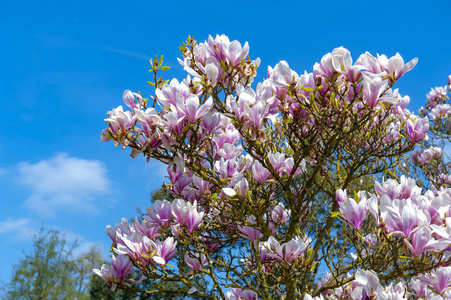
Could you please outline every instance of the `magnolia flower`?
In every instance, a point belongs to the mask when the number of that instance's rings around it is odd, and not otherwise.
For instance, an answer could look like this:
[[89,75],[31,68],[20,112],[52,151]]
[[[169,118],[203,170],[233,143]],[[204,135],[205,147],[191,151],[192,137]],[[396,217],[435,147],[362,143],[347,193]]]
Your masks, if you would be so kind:
[[[101,269],[93,269],[93,272],[102,278],[106,282],[111,286],[111,290],[115,292],[117,285],[123,283],[129,286],[129,284],[124,282],[127,276],[131,274],[133,270],[133,266],[128,257],[123,255],[112,256],[112,266],[106,265],[107,264],[102,265]],[[146,278],[143,276],[140,280],[136,281],[128,279],[129,282],[137,284]]]
[[358,193],[358,203],[354,198],[349,198],[344,202],[338,202],[341,214],[356,230],[360,230],[369,213],[366,193],[362,191]]
[[169,84],[164,84],[160,89],[156,89],[155,93],[158,100],[162,105],[164,107],[170,107],[170,105],[177,105],[177,101],[180,97],[184,100],[188,98],[191,94],[188,84],[185,80],[180,83],[177,79],[173,78]]
[[363,93],[365,97],[365,102],[368,106],[373,108],[377,106],[381,100],[381,97],[383,93],[387,88],[388,84],[388,82],[380,77],[376,77],[372,79],[366,76],[364,79]]
[[451,288],[450,284],[451,278],[451,267],[441,267],[431,271],[426,274],[421,274],[416,278],[425,283],[432,289],[436,291],[442,295]]
[[187,226],[190,234],[199,226],[202,221],[204,214],[204,212],[199,213],[197,209],[197,203],[196,201],[192,204],[181,199],[175,199],[172,203],[172,214],[178,224]]
[[301,256],[306,250],[311,243],[311,239],[307,238],[302,239],[298,237],[296,237],[290,241],[281,245],[272,235],[266,242],[260,242],[259,247],[263,257],[273,258],[281,261],[285,260],[289,263]]
[[389,75],[393,75],[393,79],[396,81],[404,74],[414,68],[418,61],[418,58],[415,58],[405,64],[403,59],[399,53],[395,53],[397,54],[389,59],[384,55],[378,55],[378,60],[380,64],[382,70],[386,71]]
[[[118,236],[125,235],[131,235],[134,231],[130,226],[127,219],[126,218],[122,218],[122,222],[117,222],[116,221],[114,229],[111,225],[107,225],[105,230],[107,234],[112,240],[114,242],[118,242]],[[120,239],[119,237],[119,241],[120,243]]]
[[[247,239],[252,242],[259,240],[263,235],[262,234],[259,230],[252,226],[240,226],[242,225],[238,226],[238,230],[240,231],[240,236]],[[252,225],[256,223],[256,219],[255,216],[248,216],[246,220],[249,224],[253,224]]]
[[[154,262],[155,261],[160,264],[163,265],[167,264],[168,261],[176,255],[177,250],[176,248],[177,244],[176,240],[174,243],[174,238],[172,237],[168,237],[164,242],[158,241],[156,242],[157,246],[156,253],[155,252]],[[158,259],[155,258],[156,257],[158,257]]]
[[230,292],[229,290],[225,295],[225,299],[228,300],[254,300],[258,299],[258,294],[255,292],[251,290],[245,289],[247,290],[244,290],[240,288],[232,288]]
[[373,296],[378,294],[382,287],[379,283],[379,279],[377,275],[374,271],[370,270],[358,270],[355,275],[355,282],[364,288],[365,291],[367,296]]
[[123,107],[122,106],[118,106],[118,107],[109,112],[108,113],[108,118],[103,120],[110,125],[111,133],[116,134],[123,133],[121,134],[127,133],[129,129],[135,125],[136,120],[136,116],[132,115],[133,114],[129,111],[123,111]]
[[285,208],[282,202],[279,202],[271,211],[271,218],[272,222],[279,224],[281,224],[285,223],[290,219],[291,211],[286,209]]
[[252,166],[252,170],[254,175],[254,177],[260,184],[264,184],[268,179],[272,177],[272,176],[269,170],[264,167],[260,162],[256,161]]
[[123,94],[122,98],[125,104],[133,110],[137,107],[136,103],[135,102],[135,95],[136,95],[140,98],[139,94],[135,94],[133,93],[129,90],[125,90]]
[[243,59],[245,59],[249,52],[249,47],[248,42],[245,43],[243,47],[242,47],[240,42],[236,40],[228,44],[227,47],[224,47],[224,52],[226,57],[230,62],[233,66],[235,66],[239,64]]
[[380,204],[381,217],[386,226],[387,229],[390,233],[404,237],[409,237],[411,233],[413,228],[419,223],[421,219],[425,219],[424,215],[413,203],[410,199],[405,200],[401,200],[395,199],[393,201],[384,195],[381,199]]
[[429,129],[429,121],[427,117],[423,118],[417,118],[413,120],[412,119],[408,119],[406,123],[406,129],[407,137],[414,143],[416,143],[422,140],[426,135]]
[[149,222],[154,226],[160,225],[165,228],[169,227],[172,215],[172,206],[170,202],[166,200],[160,201],[162,200],[156,200],[152,206],[151,207],[146,209],[148,214],[149,215],[144,215],[143,218]]
[[427,284],[417,279],[412,278],[409,285],[415,292],[417,297],[420,298],[422,298],[426,296],[428,291],[427,286]]
[[206,264],[208,263],[207,260],[206,256],[202,253],[201,254],[197,253],[193,253],[191,252],[187,254],[185,254],[184,259],[186,264],[194,271],[201,271]]
[[270,67],[268,67],[268,74],[271,73],[270,79],[270,83],[276,87],[285,87],[288,85],[296,85],[297,80],[298,82],[299,77],[297,73],[291,69],[286,61],[281,61],[273,68],[275,69],[270,69]]
[[437,240],[431,236],[433,232],[432,229],[425,225],[423,225],[417,230],[412,234],[412,241],[410,242],[406,240],[405,241],[406,244],[411,251],[414,256],[419,256],[425,251],[435,252],[442,251],[449,247],[451,245],[451,241],[447,240]]

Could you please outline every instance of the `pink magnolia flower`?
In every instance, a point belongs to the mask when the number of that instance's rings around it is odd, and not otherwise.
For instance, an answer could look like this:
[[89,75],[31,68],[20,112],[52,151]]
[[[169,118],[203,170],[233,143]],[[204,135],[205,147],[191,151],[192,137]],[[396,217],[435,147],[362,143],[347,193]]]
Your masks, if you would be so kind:
[[442,155],[442,150],[438,147],[431,147],[425,150],[421,148],[417,149],[412,153],[411,157],[414,162],[414,163],[421,164],[425,164],[429,162],[430,160],[435,159],[439,159]]
[[133,225],[136,231],[137,232],[141,233],[143,236],[147,236],[148,238],[153,239],[158,238],[160,235],[160,226],[156,226],[156,225],[149,222],[145,219],[141,222],[139,221],[137,217],[135,217],[135,221],[134,221]]
[[184,102],[178,97],[176,106],[170,106],[173,108],[172,111],[176,110],[183,113],[186,117],[189,122],[194,123],[198,120],[204,117],[208,111],[212,108],[213,104],[212,98],[207,99],[205,103],[199,107],[199,97],[196,95],[190,94]]
[[280,261],[285,261],[289,263],[301,256],[307,249],[311,242],[311,239],[307,238],[302,239],[298,237],[296,237],[288,242],[281,245],[272,235],[266,242],[260,242],[259,247],[263,258],[273,258]]
[[197,253],[193,253],[192,252],[185,254],[184,259],[186,264],[194,271],[201,271],[206,264],[208,263],[207,260],[206,256],[202,253],[201,254]]
[[329,53],[322,57],[320,64],[316,67],[328,78],[332,78],[330,77],[335,73],[340,73],[345,74],[349,81],[353,82],[357,82],[361,76],[361,70],[365,69],[365,66],[361,64],[361,59],[357,61],[355,65],[352,64],[352,58],[350,52],[346,48],[342,47],[338,47],[333,50],[332,53]]
[[392,200],[398,197],[398,196],[402,191],[402,187],[395,180],[391,179],[386,180],[383,178],[381,183],[380,183],[376,181],[374,184],[375,189],[378,196],[381,197],[384,195],[386,195],[392,199]]
[[[116,222],[114,228],[110,225],[107,225],[105,230],[107,234],[112,240],[114,242],[118,242],[118,236],[124,235],[128,235],[127,236],[132,234],[133,230],[130,226],[127,219],[126,218],[122,218],[122,222]],[[119,241],[120,243],[120,239],[119,237]]]
[[[280,176],[282,176],[284,172],[285,173],[289,175],[291,174],[294,166],[294,159],[290,157],[291,158],[285,158],[285,154],[279,152],[275,153],[270,152],[269,154],[268,152],[268,158],[276,173]],[[299,166],[295,171],[293,175],[295,176],[301,174],[304,170],[305,172],[305,167],[306,165],[305,160],[302,160],[302,161]]]
[[439,121],[444,118],[448,118],[451,114],[451,106],[447,104],[439,104],[431,110],[429,114],[432,120],[435,121]]
[[433,252],[437,252],[442,251],[446,249],[451,246],[451,241],[447,240],[436,240],[432,235],[433,232],[432,229],[425,225],[423,225],[417,230],[412,234],[412,241],[405,240],[406,244],[414,256],[420,256],[424,251]]
[[442,86],[444,87],[439,87],[431,88],[431,90],[426,96],[430,103],[431,104],[432,104],[431,108],[435,107],[433,106],[439,103],[443,103],[446,99],[446,98],[448,91],[448,86]]
[[129,256],[132,260],[137,262],[139,261],[146,265],[147,265],[149,261],[148,257],[143,256],[143,254],[149,253],[153,252],[150,250],[156,249],[156,244],[150,239],[145,236],[143,237],[139,232],[135,232],[129,236],[130,235],[121,235],[119,236],[122,242],[122,243],[117,245],[113,250],[119,255],[125,255]]
[[[263,235],[262,234],[259,230],[252,226],[240,226],[242,225],[238,226],[238,230],[240,231],[240,236],[252,242],[260,240],[260,239]],[[255,216],[250,216],[248,217],[247,218],[247,222],[250,224],[255,224],[256,220]]]
[[427,284],[417,279],[412,278],[409,285],[415,292],[415,296],[419,298],[424,298],[428,293]]
[[227,292],[225,295],[225,299],[228,300],[255,300],[258,298],[258,294],[255,292],[251,290],[244,290],[240,288],[232,288],[232,290]]
[[162,125],[160,116],[157,111],[153,108],[151,107],[152,108],[148,108],[144,111],[139,109],[134,110],[136,116],[138,120],[138,124],[142,126],[143,126],[144,130],[147,131],[151,131],[151,128],[156,126],[160,126]]
[[390,75],[393,75],[394,80],[396,81],[403,75],[414,68],[418,61],[418,58],[415,58],[405,64],[403,58],[398,54],[400,53],[396,53],[396,55],[391,57],[389,60],[385,55],[378,56],[378,60],[382,69]]
[[245,59],[249,52],[249,47],[248,42],[245,43],[243,47],[242,47],[240,42],[236,40],[228,44],[226,48],[225,46],[224,49],[225,55],[232,65],[234,66],[238,65],[241,61]]
[[132,115],[131,111],[123,111],[123,106],[118,106],[118,107],[109,112],[108,113],[108,118],[103,120],[110,125],[111,132],[114,134],[123,134],[128,132],[130,128],[134,127],[136,120],[136,116]]
[[170,202],[166,200],[160,201],[162,200],[156,200],[153,205],[149,208],[146,209],[148,214],[149,215],[144,215],[143,218],[149,222],[154,226],[158,226],[159,225],[165,228],[168,228],[170,224],[172,216],[172,206]]
[[426,135],[429,129],[429,121],[427,117],[423,118],[418,117],[413,120],[412,119],[408,119],[406,123],[406,133],[408,138],[414,143],[416,143],[422,140]]
[[190,234],[199,226],[202,221],[204,214],[204,212],[199,213],[197,209],[197,203],[196,201],[192,204],[181,199],[175,199],[172,203],[172,214],[178,224],[187,226]]
[[169,108],[171,104],[175,106],[177,105],[177,101],[180,97],[184,100],[188,98],[191,94],[191,92],[187,81],[185,80],[180,83],[177,79],[173,78],[169,84],[164,84],[162,88],[155,91],[158,101],[165,107]]
[[[124,255],[112,256],[112,266],[106,265],[107,264],[102,265],[101,269],[93,269],[93,272],[102,278],[106,282],[111,286],[111,290],[115,292],[117,285],[123,283],[129,286],[129,284],[125,282],[127,276],[131,274],[133,270],[133,266],[128,257]],[[136,284],[142,281],[146,277],[142,277],[139,281],[135,281],[130,279],[128,281]]]
[[370,270],[358,270],[355,275],[355,281],[358,285],[362,286],[365,291],[367,296],[374,296],[378,294],[381,291],[382,287],[379,282],[379,279],[377,275],[374,271]]
[[296,83],[299,77],[297,73],[290,68],[289,64],[285,61],[280,61],[274,68],[272,71],[272,74],[270,82],[274,85],[278,87],[285,87],[288,85],[296,85]]
[[369,213],[366,193],[361,190],[358,194],[358,203],[354,198],[349,198],[344,202],[338,202],[341,214],[356,230],[360,230]]
[[451,267],[450,266],[446,267],[441,267],[431,271],[426,274],[421,274],[416,278],[425,283],[432,289],[442,295],[451,288],[450,284],[451,278]]
[[176,247],[178,242],[174,242],[174,238],[172,237],[168,237],[164,242],[158,241],[156,242],[157,246],[155,256],[159,258],[156,262],[162,265],[166,265],[168,261],[176,255],[177,251]]
[[381,217],[386,226],[387,229],[390,233],[404,237],[404,238],[409,237],[414,227],[417,226],[421,219],[425,219],[423,213],[414,205],[410,199],[404,200],[394,199],[393,201],[386,196],[381,197],[380,205]]
[[265,168],[260,162],[256,161],[252,166],[252,171],[254,175],[254,177],[260,184],[264,184],[268,179],[272,177],[272,176],[268,169]]
[[271,211],[271,218],[272,222],[279,224],[283,224],[287,222],[290,218],[291,214],[291,210],[289,210],[285,209],[285,207],[282,202],[279,202]]
[[408,298],[407,289],[406,285],[402,282],[400,282],[395,285],[391,283],[387,286],[386,286],[382,292],[378,294],[378,299],[389,300],[389,299],[398,300],[406,300],[410,298]]
[[122,98],[125,104],[134,111],[137,106],[135,100],[135,95],[136,95],[140,98],[142,97],[138,95],[140,94],[135,94],[133,93],[129,90],[125,90],[123,94]]
[[336,198],[337,202],[342,203],[346,202],[347,198],[348,198],[346,188],[345,190],[339,189],[337,190],[336,191]]
[[364,79],[363,94],[365,98],[365,104],[372,108],[376,107],[382,99],[381,97],[383,93],[387,88],[388,86],[388,82],[380,77],[376,77],[372,79],[366,76]]

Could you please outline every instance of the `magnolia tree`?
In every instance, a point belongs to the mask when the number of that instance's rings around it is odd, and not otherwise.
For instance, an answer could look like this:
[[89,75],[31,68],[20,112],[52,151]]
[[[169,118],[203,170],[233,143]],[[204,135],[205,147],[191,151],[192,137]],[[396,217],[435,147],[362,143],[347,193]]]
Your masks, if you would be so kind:
[[[451,136],[446,116],[451,115],[451,106],[446,104],[448,88],[437,88],[430,93],[428,104],[418,116],[408,110],[409,96],[403,96],[394,87],[397,81],[415,66],[417,58],[405,63],[401,55],[392,56],[363,54],[353,63],[349,50],[340,47],[325,55],[310,73],[297,74],[284,60],[267,70],[266,79],[253,85],[261,59],[250,60],[248,42],[243,45],[223,35],[201,43],[189,38],[180,48],[183,58],[178,61],[189,75],[181,82],[174,78],[169,82],[157,77],[158,70],[168,70],[157,57],[150,62],[154,76],[155,95],[148,98],[128,90],[122,96],[127,109],[119,106],[108,113],[107,127],[101,134],[102,141],[112,140],[115,145],[130,148],[132,157],[142,156],[166,163],[170,182],[166,187],[171,199],[155,202],[140,221],[129,223],[125,219],[105,229],[112,242],[112,263],[94,271],[113,288],[134,289],[133,284],[146,277],[158,282],[175,281],[183,286],[181,293],[208,299],[416,299],[451,299],[451,255],[451,190],[445,187],[451,180],[447,172],[448,166],[439,148],[433,148],[432,137],[425,143],[429,127],[437,132],[435,141]],[[411,162],[406,164],[405,158],[417,145],[424,147],[414,152]],[[134,268],[143,274],[141,278],[129,278]],[[165,293],[163,287],[146,293]]]

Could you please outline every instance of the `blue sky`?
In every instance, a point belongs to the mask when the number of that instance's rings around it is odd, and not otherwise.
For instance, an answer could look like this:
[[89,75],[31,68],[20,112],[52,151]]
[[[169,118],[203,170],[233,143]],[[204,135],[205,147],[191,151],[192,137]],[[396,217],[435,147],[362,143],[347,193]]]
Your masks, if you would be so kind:
[[280,60],[285,60],[299,73],[309,70],[325,54],[340,46],[348,48],[355,59],[365,51],[391,56],[399,52],[407,62],[417,56],[419,61],[415,69],[404,76],[398,84],[401,94],[411,96],[410,109],[415,111],[423,105],[426,93],[434,86],[446,84],[447,76],[451,74],[450,1],[444,1],[286,1],[85,1],[44,1],[0,1],[0,64],[3,70],[0,74],[1,104],[4,110],[0,127],[0,212],[0,280],[9,281],[12,265],[26,252],[31,251],[31,234],[38,231],[42,224],[66,232],[69,240],[78,238],[81,243],[80,251],[95,243],[101,244],[106,255],[110,240],[104,232],[105,226],[136,213],[135,206],[146,207],[149,203],[149,192],[160,187],[165,175],[165,168],[154,161],[146,164],[142,157],[132,160],[129,153],[99,140],[107,111],[121,104],[123,90],[141,91],[144,96],[154,92],[146,83],[150,78],[148,59],[164,53],[166,64],[173,68],[164,74],[168,78],[186,76],[177,62],[178,46],[191,34],[200,42],[210,35],[225,34],[242,42],[249,41],[251,58],[261,57],[262,63],[256,80],[265,77],[267,65],[273,66]]

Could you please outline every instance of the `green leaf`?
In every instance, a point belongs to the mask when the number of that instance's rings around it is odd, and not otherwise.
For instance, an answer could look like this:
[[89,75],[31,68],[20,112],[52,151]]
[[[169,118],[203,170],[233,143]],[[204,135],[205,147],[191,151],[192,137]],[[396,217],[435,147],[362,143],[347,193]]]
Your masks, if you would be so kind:
[[149,81],[147,83],[152,86],[155,86],[155,84]]
[[163,55],[161,55],[159,62],[160,67],[161,66],[163,62]]
[[332,218],[341,217],[341,213],[338,211],[336,212],[332,212],[330,215]]
[[399,258],[408,259],[413,260],[414,258],[406,256],[399,256]]
[[359,199],[358,195],[356,191],[354,191],[354,201],[355,199],[356,203],[359,203]]
[[313,272],[315,270],[316,264],[312,264],[312,266],[310,272]]
[[302,90],[309,92],[315,91],[316,89],[309,87],[302,87]]
[[166,71],[170,69],[170,67],[168,66],[162,66],[161,65],[160,70]]

